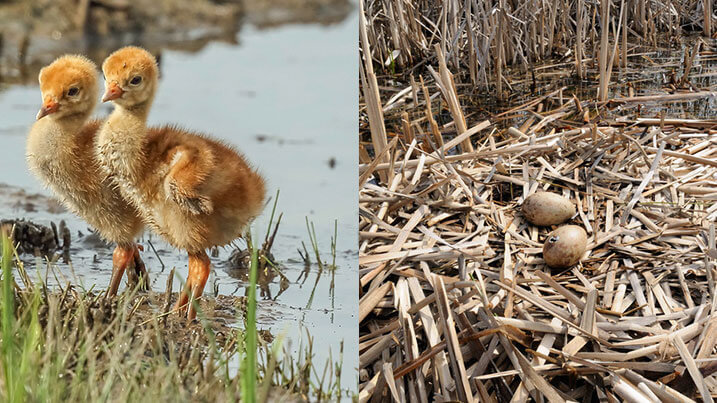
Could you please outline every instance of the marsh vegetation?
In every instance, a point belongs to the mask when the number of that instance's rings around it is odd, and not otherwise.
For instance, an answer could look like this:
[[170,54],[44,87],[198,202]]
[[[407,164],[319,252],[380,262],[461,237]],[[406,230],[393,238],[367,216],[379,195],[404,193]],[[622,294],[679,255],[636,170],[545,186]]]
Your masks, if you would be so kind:
[[[713,4],[708,1],[448,1],[363,1],[360,19],[361,85],[359,171],[360,401],[391,399],[398,401],[458,400],[463,401],[593,401],[612,398],[636,401],[711,401],[717,387],[714,376],[714,237],[716,153],[717,67]],[[559,194],[577,209],[567,223],[582,228],[587,235],[586,251],[578,263],[566,269],[550,268],[542,254],[559,225],[534,226],[520,210],[524,199],[540,190]]]

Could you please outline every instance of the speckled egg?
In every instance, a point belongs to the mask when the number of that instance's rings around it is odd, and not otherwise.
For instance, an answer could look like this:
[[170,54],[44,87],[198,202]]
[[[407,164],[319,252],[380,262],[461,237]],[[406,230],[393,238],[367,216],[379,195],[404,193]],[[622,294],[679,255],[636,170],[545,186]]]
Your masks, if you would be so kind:
[[574,225],[566,225],[555,230],[549,234],[544,244],[543,251],[543,257],[545,262],[549,267],[562,269],[570,267],[578,263],[585,252],[587,244],[587,235],[585,231],[582,227]]
[[531,224],[539,226],[547,226],[560,224],[565,222],[571,218],[576,212],[575,205],[567,199],[557,194],[549,192],[536,192],[525,199],[522,205],[522,212],[525,217]]

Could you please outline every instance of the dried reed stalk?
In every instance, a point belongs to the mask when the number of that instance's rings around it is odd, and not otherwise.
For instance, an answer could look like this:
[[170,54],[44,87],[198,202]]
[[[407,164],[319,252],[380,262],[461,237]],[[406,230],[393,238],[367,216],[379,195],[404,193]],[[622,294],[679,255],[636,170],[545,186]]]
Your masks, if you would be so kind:
[[[363,2],[360,2],[360,18],[359,29],[361,42],[363,53],[363,61],[360,65],[360,70],[361,86],[368,109],[369,121],[374,149],[377,154],[382,152],[387,146],[387,140],[379,92],[378,85],[371,58],[370,44],[368,39],[366,18],[363,9]],[[382,157],[387,161],[388,157]]]
[[[568,57],[575,62],[574,74],[581,80],[586,79],[586,64],[601,61],[599,70],[606,71],[610,52],[608,47],[611,35],[617,49],[620,37],[610,34],[610,18],[603,8],[609,9],[609,0],[594,2],[582,0],[536,0],[526,1],[504,0],[437,0],[362,0],[362,12],[367,18],[366,29],[361,29],[361,45],[365,60],[372,59],[383,69],[396,69],[400,72],[406,72],[437,57],[435,46],[440,45],[442,54],[452,71],[474,87],[485,90],[495,90],[494,95],[500,99],[505,99],[505,67],[515,66],[527,71],[531,61],[543,60],[545,56]],[[706,0],[625,0],[619,18],[613,26],[622,26],[621,60],[624,68],[628,51],[627,37],[634,32],[634,39],[646,44],[656,45],[659,41],[658,36],[665,32],[678,36],[698,30],[709,36],[713,30],[710,16],[713,11],[713,2]],[[596,86],[600,89],[608,82],[602,72],[603,81]],[[385,61],[396,60],[386,68]]]

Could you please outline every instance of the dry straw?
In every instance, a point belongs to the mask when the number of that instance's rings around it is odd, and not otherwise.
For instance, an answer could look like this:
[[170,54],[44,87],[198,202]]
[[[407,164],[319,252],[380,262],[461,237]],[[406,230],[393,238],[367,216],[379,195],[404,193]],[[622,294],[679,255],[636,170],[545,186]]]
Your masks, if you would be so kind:
[[[698,39],[685,49],[685,58],[659,66],[661,71],[678,70],[667,89],[635,94],[633,84],[611,89],[611,74],[635,72],[634,61],[655,60],[657,54],[640,50],[635,45],[656,42],[659,31],[682,35],[686,23],[703,32],[702,1],[623,1],[619,2],[555,1],[386,1],[365,3],[362,31],[364,72],[374,63],[378,81],[361,80],[378,90],[379,97],[361,99],[360,197],[360,341],[360,401],[595,401],[711,401],[716,390],[717,305],[715,301],[715,220],[717,216],[717,120],[669,115],[681,105],[714,105],[717,57],[714,44]],[[553,191],[572,201],[578,208],[570,223],[584,227],[589,237],[582,263],[563,271],[550,270],[542,260],[542,245],[551,229],[528,224],[519,210],[523,199],[537,191]],[[501,112],[480,110],[471,95],[489,89],[496,95],[528,87],[531,69],[537,76],[550,74],[593,77],[596,99],[579,99],[562,86],[548,85],[533,98],[503,103]],[[383,150],[369,143],[379,125],[385,137]],[[537,62],[558,52],[565,56],[561,62]],[[641,110],[663,110],[658,116],[642,117]],[[376,108],[385,115],[378,122]]]

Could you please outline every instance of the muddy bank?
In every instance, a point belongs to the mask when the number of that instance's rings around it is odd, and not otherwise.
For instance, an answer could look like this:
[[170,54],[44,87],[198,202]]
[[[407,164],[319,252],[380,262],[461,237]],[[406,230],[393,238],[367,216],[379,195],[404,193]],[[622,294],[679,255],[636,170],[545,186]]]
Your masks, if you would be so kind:
[[[17,333],[10,331],[4,342],[14,347],[4,361],[22,359],[31,369],[19,375],[26,377],[18,383],[41,385],[48,378],[54,380],[52,386],[38,386],[27,392],[29,401],[42,400],[51,393],[54,397],[48,400],[95,401],[237,401],[241,394],[241,378],[246,375],[239,366],[247,353],[243,333],[232,325],[244,314],[245,298],[223,297],[202,301],[203,319],[187,323],[173,314],[163,316],[161,307],[166,305],[165,296],[153,293],[127,293],[108,301],[102,295],[68,286],[58,291],[49,291],[42,282],[29,283],[19,267],[20,277],[15,279],[28,287],[3,296],[3,302],[14,307],[15,314],[9,320],[12,329],[20,329]],[[312,387],[309,375],[314,363],[308,360],[291,364],[276,360],[272,348],[273,337],[266,331],[259,330],[257,354],[267,359],[257,361],[257,373],[276,374],[272,379],[257,377],[257,382],[265,388],[259,396],[268,396],[269,401],[306,402],[313,395],[332,395],[335,390]],[[10,376],[5,373],[0,379],[6,382]],[[0,399],[7,400],[4,387]],[[112,398],[100,399],[97,395],[108,395]],[[8,319],[4,317],[3,326],[8,325]],[[114,373],[123,374],[116,379]],[[31,374],[40,374],[39,379]]]
[[232,40],[236,33],[241,10],[239,3],[218,4],[205,0],[180,0],[172,2],[107,0],[97,1],[82,0],[78,2],[70,0],[54,1],[35,0],[26,2],[13,2],[0,6],[0,81],[12,83],[33,83],[40,68],[59,55],[70,52],[82,52],[97,62],[102,60],[111,50],[126,43],[143,43],[155,52],[162,46],[178,46],[191,51],[200,49],[211,40]]
[[[124,315],[123,320],[132,325],[134,337],[141,339],[145,337],[154,338],[155,323],[161,326],[163,341],[173,343],[177,349],[206,347],[210,345],[208,337],[214,337],[218,346],[225,346],[228,340],[235,339],[239,330],[239,320],[244,317],[247,298],[221,295],[216,297],[206,296],[200,302],[202,318],[188,323],[186,318],[171,311],[179,293],[135,292],[127,291],[124,295],[112,300],[105,299],[103,294],[90,291],[86,293],[69,284],[67,287],[51,292],[48,296],[47,305],[56,304],[60,316],[71,314],[72,319],[83,323],[68,322],[70,327],[80,326],[90,328],[100,333],[116,319],[118,315]],[[259,330],[259,336],[267,343],[274,339],[269,331]],[[47,311],[40,309],[40,320],[43,321],[43,315]]]
[[290,0],[177,0],[169,2],[148,0],[62,0],[58,1],[33,0],[25,2],[0,3],[0,83],[34,83],[39,69],[61,54],[79,51],[99,63],[115,48],[128,44],[139,44],[160,55],[162,49],[169,49],[195,52],[214,41],[236,44],[240,26],[246,22],[262,29],[292,23],[334,24],[343,21],[355,7],[349,0],[312,0],[308,1]]
[[247,0],[242,3],[244,16],[243,21],[261,28],[269,28],[291,23],[316,23],[327,25],[342,22],[356,6],[349,0]]
[[[115,302],[109,304],[100,297],[110,274],[113,245],[105,241],[91,228],[68,211],[55,199],[6,184],[0,184],[0,228],[5,228],[10,233],[20,261],[24,264],[27,275],[20,274],[22,289],[31,289],[38,276],[49,282],[43,286],[52,288],[51,293],[64,293],[92,289],[84,299],[93,301],[89,306],[92,315],[97,315],[98,320],[115,315],[119,305]],[[184,277],[179,271],[186,264],[184,255],[175,253],[171,247],[146,235],[141,240],[145,249],[141,256],[149,268],[150,291],[132,295],[133,315],[148,323],[156,319],[164,326],[171,339],[184,337],[186,322],[176,314],[166,314],[176,301],[181,285],[175,281]],[[214,267],[213,280],[208,283],[200,307],[208,326],[216,333],[229,334],[237,327],[244,327],[236,320],[244,316],[246,299],[240,286],[249,282],[248,262],[249,252],[243,248],[233,247],[210,250]],[[257,293],[262,303],[260,310],[260,327],[281,320],[287,312],[278,310],[275,305],[293,283],[301,288],[310,276],[312,267],[310,260],[304,260],[301,271],[288,269],[286,263],[276,259],[271,252],[276,235],[277,225],[271,238],[262,241],[263,248],[260,252],[274,262],[269,266],[262,260],[257,279]],[[77,275],[101,273],[104,277],[88,282],[79,279]],[[136,284],[124,278],[122,288],[129,296]],[[231,279],[232,286],[220,290],[221,277]],[[292,301],[292,305],[304,305],[302,299]],[[292,280],[284,272],[288,271],[299,278]],[[270,339],[268,330],[264,336]],[[217,341],[222,342],[217,334]]]
[[0,183],[0,199],[6,208],[0,209],[0,214],[4,216],[26,213],[30,213],[38,211],[45,211],[51,214],[58,214],[64,212],[65,208],[57,200],[38,193],[29,192],[21,188]]

